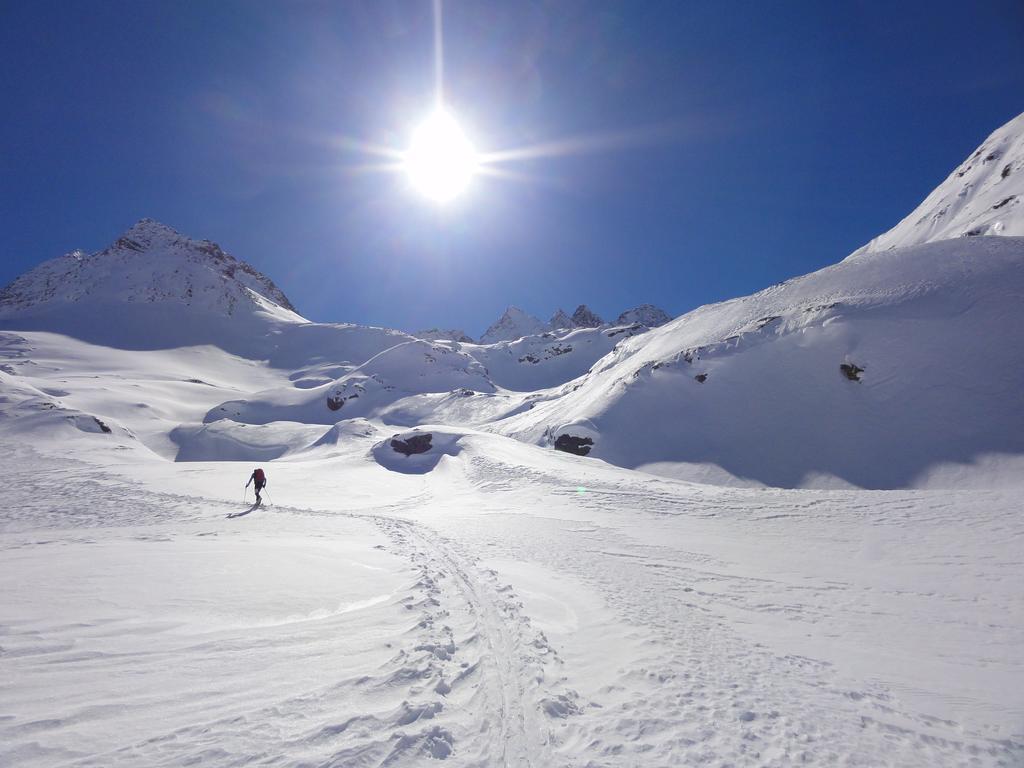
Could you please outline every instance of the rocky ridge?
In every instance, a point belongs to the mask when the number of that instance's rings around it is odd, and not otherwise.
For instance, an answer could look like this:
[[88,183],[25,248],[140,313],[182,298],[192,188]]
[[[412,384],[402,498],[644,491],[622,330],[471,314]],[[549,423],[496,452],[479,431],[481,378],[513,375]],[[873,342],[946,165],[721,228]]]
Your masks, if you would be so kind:
[[545,333],[568,331],[583,328],[597,328],[624,325],[642,325],[650,328],[659,326],[671,320],[670,316],[662,310],[650,304],[644,304],[621,313],[615,323],[608,323],[584,304],[580,304],[571,316],[559,307],[547,323],[515,306],[508,307],[499,320],[490,326],[481,337],[480,344],[492,344],[504,341],[513,341],[528,336],[541,335]]

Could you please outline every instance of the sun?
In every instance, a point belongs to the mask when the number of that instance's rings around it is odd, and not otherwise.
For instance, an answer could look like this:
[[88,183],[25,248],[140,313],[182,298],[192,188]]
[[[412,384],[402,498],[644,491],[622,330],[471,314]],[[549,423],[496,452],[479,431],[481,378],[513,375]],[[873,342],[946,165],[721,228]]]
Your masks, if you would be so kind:
[[455,120],[448,112],[439,109],[429,116],[414,132],[409,148],[404,156],[404,167],[414,188],[427,197],[439,203],[445,203],[457,197],[468,185],[478,167],[478,155]]

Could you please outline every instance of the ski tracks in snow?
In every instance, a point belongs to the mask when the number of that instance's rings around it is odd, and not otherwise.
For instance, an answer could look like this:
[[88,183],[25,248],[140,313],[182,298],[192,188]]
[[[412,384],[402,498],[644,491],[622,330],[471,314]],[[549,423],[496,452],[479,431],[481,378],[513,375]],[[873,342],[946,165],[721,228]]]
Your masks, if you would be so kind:
[[542,730],[539,726],[549,666],[560,661],[542,633],[534,629],[510,586],[501,584],[493,571],[481,568],[476,558],[462,552],[459,545],[422,524],[398,518],[374,516],[375,521],[389,537],[396,552],[405,556],[419,573],[417,585],[424,595],[420,601],[409,605],[423,611],[419,625],[425,636],[415,650],[434,654],[438,661],[436,692],[473,716],[464,738],[468,742],[460,747],[460,763],[496,766],[549,766]]
[[[112,711],[125,718],[136,704],[173,713],[167,720],[128,721],[115,738],[96,739],[86,748],[60,724],[74,722],[77,710],[55,703],[48,707],[49,728],[60,729],[63,749],[36,753],[28,742],[7,755],[32,766],[56,759],[64,765],[178,765],[198,761],[208,765],[267,764],[306,766],[413,766],[431,758],[455,766],[551,766],[543,723],[547,701],[571,701],[572,693],[557,688],[559,656],[526,616],[514,591],[455,541],[400,515],[420,503],[438,503],[427,496],[404,498],[401,504],[349,511],[270,507],[241,522],[224,520],[223,513],[234,505],[193,496],[176,497],[85,468],[68,467],[58,476],[26,469],[13,475],[20,492],[5,526],[7,547],[39,547],[51,541],[74,546],[135,540],[187,546],[194,537],[218,537],[217,527],[228,526],[223,532],[253,531],[223,544],[234,549],[250,539],[272,545],[274,532],[311,536],[310,541],[376,529],[377,548],[405,563],[412,577],[383,604],[351,619],[333,615],[253,629],[240,635],[229,631],[195,643],[164,636],[154,616],[154,646],[123,654],[124,672],[139,681]],[[225,679],[211,678],[182,699],[176,685],[154,691],[144,682],[180,654],[193,665],[216,668]],[[295,681],[237,677],[244,654],[261,656],[269,667],[302,662],[323,669],[320,678],[305,673]],[[6,723],[20,741],[30,723],[20,725],[20,717]],[[75,665],[80,654],[73,639],[65,652]],[[353,668],[356,651],[365,659],[387,659]],[[36,656],[50,668],[61,659]],[[115,659],[103,651],[95,659]]]

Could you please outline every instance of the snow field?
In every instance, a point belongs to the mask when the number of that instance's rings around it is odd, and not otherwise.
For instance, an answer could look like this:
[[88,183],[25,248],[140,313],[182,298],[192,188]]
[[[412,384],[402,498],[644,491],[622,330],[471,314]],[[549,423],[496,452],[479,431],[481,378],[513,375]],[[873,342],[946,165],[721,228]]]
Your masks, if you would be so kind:
[[6,673],[0,685],[0,763],[15,765],[230,765],[258,761],[298,765],[420,765],[427,757],[458,765],[946,765],[1012,766],[1024,758],[1023,629],[1017,586],[1021,526],[1014,493],[790,491],[715,488],[659,479],[478,432],[448,438],[460,447],[422,475],[381,466],[371,450],[267,464],[271,505],[245,513],[240,491],[250,465],[230,462],[111,462],[105,454],[55,455],[24,447],[10,455],[8,512],[0,532],[1,643]]

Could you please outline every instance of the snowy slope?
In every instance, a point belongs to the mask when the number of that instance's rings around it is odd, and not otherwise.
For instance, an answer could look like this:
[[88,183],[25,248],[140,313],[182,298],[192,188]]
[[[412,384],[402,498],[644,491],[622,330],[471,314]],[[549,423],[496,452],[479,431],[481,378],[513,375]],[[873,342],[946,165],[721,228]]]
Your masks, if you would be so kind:
[[698,309],[646,335],[623,342],[574,386],[494,425],[503,434],[550,446],[562,435],[591,441],[587,455],[692,480],[741,484],[886,488],[926,485],[952,487],[965,483],[1024,483],[1024,325],[1020,310],[1024,293],[1024,238],[1024,193],[1024,118],[1023,114],[995,132],[904,221],[839,264],[747,297]]
[[48,768],[55,765],[247,765],[490,766],[836,765],[989,768],[1019,765],[1024,756],[1024,633],[1019,610],[1019,539],[1024,534],[1015,493],[758,491],[687,485],[467,430],[434,430],[439,455],[401,456],[378,433],[350,430],[332,453],[268,464],[267,507],[242,503],[251,463],[137,461],[59,441],[4,442],[5,514],[0,522],[0,607],[4,673],[0,680],[0,764],[14,768]]
[[276,421],[301,422],[311,424],[333,424],[342,419],[380,415],[383,408],[409,396],[433,393],[494,392],[495,388],[483,366],[468,354],[440,344],[414,340],[387,349],[331,383],[309,388],[283,386],[242,399],[226,402],[211,410],[204,418],[205,422],[229,419],[242,424],[264,424]]
[[874,239],[853,255],[955,238],[987,235],[1008,236],[1024,236],[1024,114],[1021,114],[991,134],[982,145],[957,167],[916,209],[892,229]]
[[598,361],[625,339],[647,331],[648,327],[638,324],[572,329],[526,336],[514,340],[487,345],[463,345],[461,349],[482,363],[486,368],[491,379],[500,386],[511,390],[527,392],[546,389],[566,383],[584,374]]
[[837,265],[741,299],[703,307],[657,329],[623,342],[568,392],[494,426],[504,434],[550,446],[561,433],[594,440],[591,455],[628,467],[642,467],[691,479],[787,486],[825,485],[888,488],[927,484],[953,487],[972,474],[996,482],[1024,483],[1024,344],[1024,238],[971,238],[855,256]]

